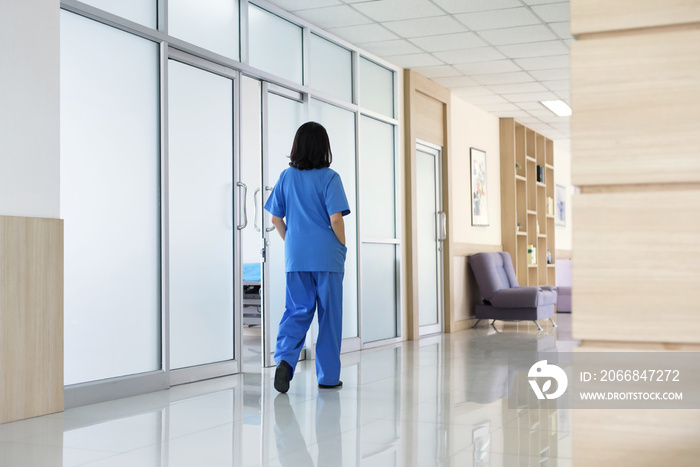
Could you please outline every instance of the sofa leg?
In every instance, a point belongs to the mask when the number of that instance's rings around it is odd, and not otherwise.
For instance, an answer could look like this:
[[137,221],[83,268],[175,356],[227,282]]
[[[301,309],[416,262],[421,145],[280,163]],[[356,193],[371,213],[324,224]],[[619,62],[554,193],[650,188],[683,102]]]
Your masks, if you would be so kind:
[[542,331],[543,329],[536,320],[533,320],[533,321],[536,325],[539,331]]
[[558,326],[552,318],[549,318],[549,320],[555,328],[558,327]]
[[491,323],[491,325],[497,332],[498,330],[495,326],[496,319],[495,321],[495,318]]
[[476,323],[472,326],[472,330],[474,328],[480,323],[481,319],[477,319]]

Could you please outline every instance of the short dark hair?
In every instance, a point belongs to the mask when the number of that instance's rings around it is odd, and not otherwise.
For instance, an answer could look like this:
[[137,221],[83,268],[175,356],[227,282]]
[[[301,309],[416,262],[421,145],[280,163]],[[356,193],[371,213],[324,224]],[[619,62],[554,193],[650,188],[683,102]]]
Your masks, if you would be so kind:
[[295,136],[290,156],[290,166],[302,170],[306,170],[330,167],[332,160],[332,155],[329,138],[325,129],[321,124],[314,122],[307,122],[299,127]]

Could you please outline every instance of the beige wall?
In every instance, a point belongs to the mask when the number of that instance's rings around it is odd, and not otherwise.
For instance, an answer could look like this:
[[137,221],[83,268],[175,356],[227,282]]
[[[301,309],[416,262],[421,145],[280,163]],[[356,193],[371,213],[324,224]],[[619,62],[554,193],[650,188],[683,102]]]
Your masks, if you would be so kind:
[[[455,243],[501,245],[501,220],[499,130],[499,118],[476,107],[457,97],[452,96],[451,124],[452,128],[452,139],[450,176],[452,181],[453,217],[453,235]],[[489,226],[471,226],[470,174],[470,151],[472,147],[485,151],[487,155],[487,177]]]

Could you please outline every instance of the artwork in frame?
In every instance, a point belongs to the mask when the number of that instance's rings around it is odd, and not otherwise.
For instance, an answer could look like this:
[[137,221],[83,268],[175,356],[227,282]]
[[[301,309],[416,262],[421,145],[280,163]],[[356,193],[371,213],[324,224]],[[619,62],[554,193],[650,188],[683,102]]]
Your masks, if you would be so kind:
[[470,150],[471,194],[471,220],[473,226],[489,226],[488,209],[487,180],[486,169],[486,152],[472,147]]
[[564,186],[556,184],[555,189],[555,224],[559,226],[566,226],[566,189]]

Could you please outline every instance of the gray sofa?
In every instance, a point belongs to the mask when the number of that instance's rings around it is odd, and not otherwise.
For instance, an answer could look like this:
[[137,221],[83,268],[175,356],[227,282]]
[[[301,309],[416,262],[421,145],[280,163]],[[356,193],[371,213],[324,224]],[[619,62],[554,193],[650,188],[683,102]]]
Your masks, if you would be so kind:
[[511,321],[532,320],[541,331],[542,329],[537,320],[548,319],[556,326],[552,318],[555,312],[555,305],[557,301],[557,288],[550,286],[542,286],[520,287],[514,271],[510,255],[506,252],[482,252],[469,257],[469,263],[471,267],[484,302],[476,306],[475,315],[478,320],[476,324],[483,319],[492,319],[492,326],[496,320]]

